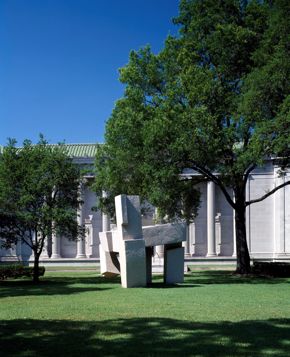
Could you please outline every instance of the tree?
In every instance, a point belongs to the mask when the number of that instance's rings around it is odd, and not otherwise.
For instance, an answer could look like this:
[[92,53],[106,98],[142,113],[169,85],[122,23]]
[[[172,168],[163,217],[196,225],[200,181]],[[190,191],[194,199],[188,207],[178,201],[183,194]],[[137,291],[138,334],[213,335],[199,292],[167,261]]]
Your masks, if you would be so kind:
[[[179,27],[179,36],[168,37],[163,50],[156,55],[147,47],[131,52],[128,64],[120,70],[120,81],[126,85],[124,97],[118,101],[106,126],[105,144],[101,146],[96,159],[96,177],[95,190],[100,193],[101,188],[107,190],[112,196],[118,193],[136,193],[147,199],[171,217],[185,217],[188,221],[193,219],[199,204],[196,184],[203,180],[212,181],[220,188],[228,202],[235,209],[237,260],[237,273],[244,274],[250,273],[250,260],[246,237],[245,218],[246,207],[267,197],[290,182],[286,182],[253,201],[246,201],[246,186],[250,173],[268,157],[281,157],[281,173],[289,163],[290,145],[290,83],[289,41],[290,29],[290,2],[286,0],[260,1],[214,0],[181,0],[179,16],[173,20]],[[184,180],[182,174],[189,168],[199,175],[192,175],[191,180]],[[110,195],[99,202],[101,207],[109,207]],[[228,189],[233,191],[233,198]]]
[[84,234],[84,228],[77,224],[76,210],[81,202],[78,192],[80,181],[80,172],[67,155],[65,147],[61,145],[49,146],[42,136],[36,146],[26,139],[21,149],[15,147],[16,141],[10,140],[0,156],[0,236],[3,246],[8,248],[20,241],[30,247],[34,255],[34,266],[33,279],[37,283],[39,279],[39,259],[48,238],[53,234],[61,234],[73,240],[82,239]]

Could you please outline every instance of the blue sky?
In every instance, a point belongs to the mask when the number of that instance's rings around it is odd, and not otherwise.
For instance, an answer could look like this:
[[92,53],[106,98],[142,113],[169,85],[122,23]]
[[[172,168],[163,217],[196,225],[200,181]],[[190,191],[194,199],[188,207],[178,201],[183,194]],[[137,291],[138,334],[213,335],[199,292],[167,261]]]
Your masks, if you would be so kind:
[[64,140],[68,143],[103,142],[105,123],[113,109],[115,101],[122,96],[124,89],[118,80],[118,69],[127,63],[130,50],[150,44],[155,52],[161,49],[167,35],[178,31],[170,19],[178,14],[178,0],[0,0],[0,145],[6,145],[8,136],[16,139],[20,145],[25,138],[37,141],[38,133],[43,133],[50,144]]

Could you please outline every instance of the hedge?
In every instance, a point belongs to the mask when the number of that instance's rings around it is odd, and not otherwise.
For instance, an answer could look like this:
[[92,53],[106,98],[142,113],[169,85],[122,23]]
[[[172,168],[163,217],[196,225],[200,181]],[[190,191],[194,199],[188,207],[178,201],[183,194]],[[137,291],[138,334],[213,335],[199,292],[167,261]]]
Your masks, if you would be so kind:
[[[18,264],[11,264],[7,265],[0,265],[0,280],[5,280],[11,278],[32,277],[33,275],[33,267],[28,267]],[[43,267],[39,267],[39,276],[43,276],[45,272],[45,268]]]
[[255,274],[271,276],[276,277],[290,277],[290,264],[285,262],[254,262],[253,267],[253,271]]

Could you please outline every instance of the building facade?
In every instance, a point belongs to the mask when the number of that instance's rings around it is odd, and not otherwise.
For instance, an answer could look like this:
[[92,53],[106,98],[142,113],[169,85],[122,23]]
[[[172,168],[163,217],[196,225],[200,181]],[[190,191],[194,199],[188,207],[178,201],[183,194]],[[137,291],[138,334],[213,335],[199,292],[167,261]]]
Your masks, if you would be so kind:
[[[211,258],[220,257],[228,258],[236,256],[234,212],[219,188],[211,182],[200,184],[201,198],[201,203],[198,215],[193,223],[189,225],[185,247],[185,256],[194,258],[203,257]],[[84,182],[80,189],[84,203],[78,213],[78,222],[86,226],[86,239],[78,242],[70,241],[66,237],[54,236],[49,239],[40,259],[44,261],[62,261],[72,260],[76,262],[82,260],[95,260],[99,258],[99,232],[108,227],[107,217],[103,217],[100,211],[96,211],[92,209],[96,204],[96,195],[90,188],[89,182],[94,178],[89,172],[93,165],[97,144],[67,144],[68,152],[74,163],[87,169],[88,174],[84,178]],[[261,202],[250,205],[247,209],[247,236],[250,256],[255,259],[284,260],[290,259],[290,186],[289,184]],[[268,159],[262,168],[258,168],[252,172],[249,178],[247,188],[247,200],[258,198],[290,178],[290,171],[283,172],[275,161]],[[0,250],[0,261],[26,260],[33,259],[31,252],[27,246],[18,244],[14,249]],[[144,217],[144,225],[153,224],[152,217]],[[157,249],[156,254],[162,257],[162,251]]]

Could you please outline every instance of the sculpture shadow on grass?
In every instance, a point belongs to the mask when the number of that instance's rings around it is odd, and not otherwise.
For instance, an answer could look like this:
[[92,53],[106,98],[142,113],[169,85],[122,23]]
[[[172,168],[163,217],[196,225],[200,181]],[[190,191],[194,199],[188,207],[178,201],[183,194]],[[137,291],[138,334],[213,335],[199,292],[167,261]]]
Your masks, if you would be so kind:
[[[2,281],[0,283],[0,298],[7,297],[45,295],[68,295],[83,292],[95,291],[96,292],[121,287],[120,276],[107,278],[94,274],[91,275],[57,276],[50,277],[46,276],[41,279],[40,283],[36,285],[29,279],[21,279]],[[184,288],[198,288],[205,285],[218,284],[279,284],[285,282],[290,284],[290,279],[282,278],[248,277],[241,277],[227,271],[197,271],[185,275],[185,283],[176,285],[167,285],[162,282],[163,278],[162,275],[153,275],[153,283],[148,286],[148,288],[161,289]]]
[[98,321],[23,320],[0,321],[0,332],[1,348],[6,357],[15,356],[40,356],[44,357],[53,356],[95,356],[185,356],[268,356],[283,357],[289,355],[290,331],[290,319],[274,319],[257,321],[253,320],[237,322],[220,321],[216,322],[199,322],[185,321],[167,318],[130,318]]
[[[57,276],[42,278],[38,284],[34,284],[31,279],[19,279],[3,281],[0,281],[0,298],[9,297],[25,296],[58,295],[69,295],[84,292],[88,292],[93,291],[98,292],[121,287],[121,281],[119,276],[107,278],[99,275],[85,276],[76,276],[65,277],[65,276],[55,277]],[[174,285],[162,283],[163,277],[159,275],[153,276],[153,283],[144,288],[170,289],[175,288],[190,288],[199,287],[199,285],[189,283]]]

